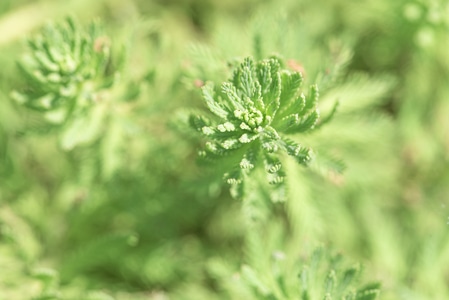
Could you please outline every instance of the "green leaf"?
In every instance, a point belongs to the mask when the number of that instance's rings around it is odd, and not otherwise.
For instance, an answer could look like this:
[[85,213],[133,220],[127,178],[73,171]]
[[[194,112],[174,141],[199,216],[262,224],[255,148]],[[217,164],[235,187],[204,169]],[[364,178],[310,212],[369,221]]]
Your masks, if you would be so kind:
[[224,143],[212,142],[207,142],[205,147],[199,154],[201,159],[202,158],[208,160],[217,160],[226,157],[232,156],[236,150],[242,148],[243,144],[236,141],[228,146],[224,145],[225,141]]
[[290,128],[294,126],[299,122],[299,118],[298,114],[291,114],[281,119],[276,123],[275,122],[275,126],[279,132],[285,132]]
[[261,88],[262,95],[265,95],[269,93],[272,87],[273,77],[272,79],[271,67],[269,63],[265,60],[266,61],[260,61],[257,65],[257,78],[260,84]]
[[274,124],[275,124],[279,123],[282,119],[288,116],[293,114],[294,115],[302,116],[305,112],[304,107],[305,109],[306,99],[305,95],[301,93],[301,94],[285,105],[281,106],[276,116],[276,120]]
[[379,296],[380,292],[381,291],[377,289],[374,289],[370,290],[366,290],[362,292],[357,292],[356,298],[354,299],[359,300],[374,300]]
[[282,146],[287,153],[289,155],[295,158],[296,161],[301,164],[306,165],[310,162],[311,158],[311,152],[308,148],[300,146],[299,144],[291,140],[287,139],[283,139],[281,143]]
[[308,115],[299,119],[284,131],[285,133],[292,134],[296,133],[305,132],[314,129],[315,126],[319,118],[319,114],[318,111],[313,111]]
[[379,296],[380,292],[380,283],[372,283],[367,285],[363,288],[358,290],[356,294],[356,300],[374,300]]
[[280,106],[281,84],[280,74],[279,70],[280,66],[277,60],[270,59],[268,62],[271,74],[272,81],[271,86],[267,93],[263,95],[263,99],[265,104],[266,110],[265,108],[265,113],[272,118],[274,118],[276,113]]
[[342,292],[347,288],[349,287],[349,286],[358,275],[359,275],[360,267],[361,266],[357,265],[355,266],[350,268],[344,271],[343,277],[342,278],[338,286],[339,291]]
[[382,104],[384,98],[394,85],[395,81],[391,78],[387,76],[377,77],[372,77],[362,73],[353,75],[344,83],[334,87],[325,93],[322,98],[323,102],[340,100],[339,109],[342,113],[346,113],[370,107],[370,106]]
[[280,107],[285,107],[289,106],[292,101],[296,98],[300,88],[303,80],[302,75],[298,72],[294,72],[292,73],[283,71],[281,74],[281,78],[282,86],[281,84]]
[[[210,126],[212,122],[207,118],[204,116],[190,114],[189,117],[188,121],[190,125],[193,129],[206,135],[212,134],[215,131]],[[210,128],[211,132],[209,134],[207,130],[203,129],[206,128]]]
[[242,182],[237,182],[239,183],[235,183],[231,184],[230,191],[231,196],[235,199],[242,200],[244,199],[244,183]]
[[214,98],[215,92],[214,94],[213,84],[211,83],[207,83],[206,85],[202,87],[202,96],[211,112],[220,117],[224,119],[228,116],[228,113],[224,107],[218,103],[217,102]]
[[304,111],[308,111],[315,108],[317,106],[319,95],[318,88],[316,85],[312,85],[309,90],[309,92],[306,98]]
[[315,129],[321,128],[324,125],[328,123],[332,120],[336,113],[339,106],[339,101],[336,101],[333,106],[330,112],[326,117],[322,118],[321,119],[318,123],[317,125],[316,123]]
[[230,107],[234,110],[241,110],[241,111],[245,110],[245,107],[241,98],[238,94],[236,88],[233,84],[229,82],[226,82],[222,84],[222,91],[227,97],[228,102],[229,100]]
[[279,159],[279,158],[274,155],[268,153],[264,153],[265,170],[266,170],[268,178],[268,182],[271,184],[278,184],[283,183],[285,175],[285,173],[282,169],[282,165],[280,160]]
[[98,138],[101,134],[104,127],[105,109],[101,106],[97,106],[90,112],[73,119],[66,127],[63,132],[61,138],[61,145],[64,150],[71,150],[77,146],[87,144],[92,142]]
[[251,58],[247,57],[240,66],[235,74],[234,81],[235,86],[241,91],[243,95],[251,99],[252,99],[255,93],[255,81],[253,77],[254,71],[254,64]]
[[257,164],[258,155],[258,151],[254,149],[250,148],[247,152],[243,157],[239,164],[239,165],[242,170],[246,170],[250,171],[250,170],[254,169]]

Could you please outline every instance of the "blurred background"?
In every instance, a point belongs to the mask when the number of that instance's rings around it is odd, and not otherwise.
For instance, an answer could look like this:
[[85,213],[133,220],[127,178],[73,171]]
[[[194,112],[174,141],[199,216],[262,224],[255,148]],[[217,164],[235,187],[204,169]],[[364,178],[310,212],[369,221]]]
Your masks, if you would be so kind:
[[[449,3],[444,0],[362,0],[307,0],[146,0],[72,0],[62,1],[1,0],[0,9],[0,299],[269,299],[256,297],[238,280],[242,264],[258,265],[266,253],[254,254],[262,247],[267,252],[281,250],[289,260],[305,259],[315,246],[322,245],[340,251],[351,261],[362,262],[366,278],[383,283],[380,299],[449,299]],[[207,79],[219,84],[229,78],[236,61],[250,55],[260,59],[274,54],[290,62],[290,67],[303,73],[306,85],[315,83],[319,85],[323,112],[338,99],[341,103],[334,120],[318,133],[298,138],[317,150],[339,158],[347,165],[342,175],[318,167],[306,169],[290,162],[287,171],[289,201],[259,210],[266,218],[266,242],[258,241],[252,250],[241,246],[247,235],[241,202],[232,199],[219,171],[196,164],[196,153],[202,143],[196,136],[186,133],[176,121],[176,113],[185,109],[204,109],[199,88]],[[95,19],[101,20],[114,45],[125,45],[127,64],[121,75],[136,95],[125,111],[104,130],[104,139],[75,151],[64,151],[58,146],[57,128],[48,128],[37,112],[25,109],[11,99],[10,92],[27,85],[16,63],[27,50],[25,41],[49,22],[63,20],[68,14],[84,25]],[[286,262],[282,269],[294,284],[299,272]],[[255,195],[266,198],[261,191]]]

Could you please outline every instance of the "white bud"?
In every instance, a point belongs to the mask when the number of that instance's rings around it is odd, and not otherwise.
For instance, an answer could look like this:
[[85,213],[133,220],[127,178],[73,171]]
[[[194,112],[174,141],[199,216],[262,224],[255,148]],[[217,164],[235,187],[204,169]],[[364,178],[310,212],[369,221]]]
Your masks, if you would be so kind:
[[201,128],[203,134],[207,135],[211,135],[214,134],[214,130],[210,127],[208,126],[204,126],[203,128],[202,126],[202,130]]
[[251,127],[245,123],[243,121],[240,125],[240,128],[243,130],[251,130]]
[[253,169],[254,167],[254,166],[247,158],[243,158],[240,163],[240,168],[245,169]]
[[246,134],[246,133],[242,135],[239,139],[240,142],[246,144],[244,143],[248,143],[252,141],[249,137],[248,134]]
[[231,140],[226,140],[222,145],[225,149],[229,149],[233,147],[238,141],[234,139],[229,139]]

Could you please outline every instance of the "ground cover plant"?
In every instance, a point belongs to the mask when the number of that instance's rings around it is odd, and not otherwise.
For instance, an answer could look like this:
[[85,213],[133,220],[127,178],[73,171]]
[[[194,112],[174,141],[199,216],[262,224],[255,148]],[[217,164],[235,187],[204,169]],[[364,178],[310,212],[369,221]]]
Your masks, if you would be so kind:
[[99,1],[5,0],[0,3],[0,227],[0,299],[271,299],[358,299],[449,299],[449,58],[449,4],[442,0],[354,1],[243,0]]

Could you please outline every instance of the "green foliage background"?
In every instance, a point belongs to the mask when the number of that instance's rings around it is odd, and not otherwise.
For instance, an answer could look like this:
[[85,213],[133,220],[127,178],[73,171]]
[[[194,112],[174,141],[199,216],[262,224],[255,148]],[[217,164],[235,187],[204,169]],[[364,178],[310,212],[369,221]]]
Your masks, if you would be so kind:
[[[305,299],[305,284],[312,299],[342,299],[341,286],[352,272],[361,274],[360,281],[351,282],[350,292],[358,299],[375,299],[362,293],[382,286],[378,299],[449,299],[449,56],[449,4],[443,0],[388,1],[298,0],[209,0],[137,0],[59,1],[3,0],[0,4],[0,242],[0,299]],[[234,199],[222,177],[227,164],[198,165],[197,152],[205,142],[183,123],[187,114],[206,111],[199,86],[209,80],[217,86],[229,79],[235,66],[248,55],[258,60],[274,55],[283,59],[289,68],[303,72],[305,88],[316,83],[320,91],[319,109],[325,117],[336,101],[340,102],[333,120],[314,133],[295,136],[297,141],[313,148],[318,159],[307,168],[282,155],[287,193],[286,202],[272,202],[263,172],[255,172],[246,188],[250,195],[243,201]],[[116,80],[103,96],[112,101],[95,133],[89,132],[93,124],[70,131],[60,124],[49,125],[41,112],[25,108],[14,100],[14,91],[26,91],[29,83],[16,65],[27,50],[25,39],[38,35],[45,23],[63,21],[68,14],[75,18],[83,29],[94,19],[100,19],[111,45],[111,58],[125,62],[116,79],[108,68],[103,72]],[[312,272],[306,283],[304,269]],[[71,142],[61,145],[61,135]]]

